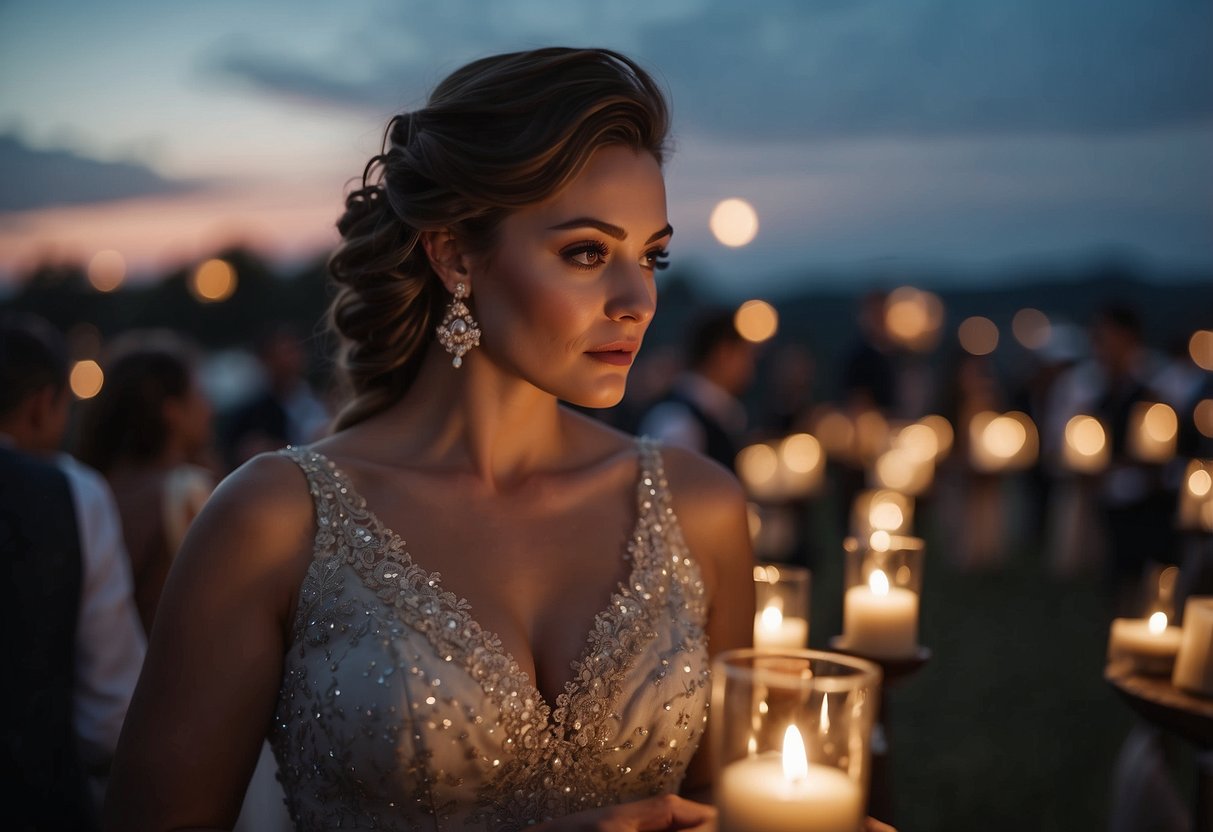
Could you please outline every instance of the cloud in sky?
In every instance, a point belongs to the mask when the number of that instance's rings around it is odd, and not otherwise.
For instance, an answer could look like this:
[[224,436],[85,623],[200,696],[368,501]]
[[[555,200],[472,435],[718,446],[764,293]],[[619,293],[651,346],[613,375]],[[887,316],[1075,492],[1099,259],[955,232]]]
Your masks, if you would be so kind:
[[[233,47],[216,57],[215,68],[265,90],[326,106],[395,109],[439,79],[436,67],[451,68],[473,56],[553,42],[597,43],[596,32],[611,32],[610,42],[634,52],[670,82],[679,118],[706,134],[769,140],[888,136],[992,135],[1014,133],[1107,134],[1190,124],[1213,118],[1213,4],[1191,0],[1067,0],[969,0],[808,2],[777,0],[745,6],[725,0],[664,4],[619,3],[600,20],[588,5],[545,14],[533,3],[486,6],[466,1],[441,3],[407,3],[393,6],[348,35],[349,60],[310,61],[257,48]],[[426,41],[430,32],[443,32],[441,40]]]
[[0,135],[0,182],[5,183],[0,190],[0,213],[26,211],[57,206],[99,203],[144,196],[187,193],[200,187],[199,183],[167,179],[147,167],[135,163],[96,160],[67,150],[41,149],[29,146],[13,135]]

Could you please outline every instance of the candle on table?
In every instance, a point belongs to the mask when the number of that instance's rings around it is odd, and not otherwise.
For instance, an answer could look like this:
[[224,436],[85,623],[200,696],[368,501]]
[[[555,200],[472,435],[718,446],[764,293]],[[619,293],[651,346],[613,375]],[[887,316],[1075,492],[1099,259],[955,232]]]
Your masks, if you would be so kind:
[[782,754],[772,753],[752,756],[727,765],[721,773],[718,798],[720,832],[857,832],[861,823],[861,792],[858,784],[838,768],[810,763],[799,730],[792,724],[785,733]]
[[900,587],[890,587],[888,578],[882,570],[876,569],[870,574],[868,585],[853,586],[846,591],[844,598],[844,630],[843,639],[846,649],[862,655],[880,658],[905,658],[913,655],[917,649],[918,595],[911,590]]
[[809,625],[807,619],[796,616],[784,616],[779,605],[773,601],[755,615],[754,634],[754,646],[765,648],[803,648],[807,645]]
[[1167,674],[1171,672],[1182,641],[1182,629],[1174,626],[1168,626],[1167,614],[1157,611],[1148,619],[1136,619],[1118,618],[1113,621],[1109,637],[1108,656],[1110,660],[1130,660],[1138,672],[1149,674]]
[[1175,686],[1200,695],[1213,696],[1213,597],[1189,597],[1184,608],[1184,624],[1182,641],[1176,658],[1172,681]]

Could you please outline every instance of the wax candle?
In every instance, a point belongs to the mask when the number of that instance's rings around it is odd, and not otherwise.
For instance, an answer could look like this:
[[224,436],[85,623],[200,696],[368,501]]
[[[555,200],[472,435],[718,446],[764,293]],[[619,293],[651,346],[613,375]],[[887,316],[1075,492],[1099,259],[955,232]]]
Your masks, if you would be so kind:
[[1183,635],[1174,666],[1173,682],[1175,686],[1200,695],[1213,696],[1213,597],[1188,597],[1184,610],[1184,620]]
[[800,733],[794,725],[786,730],[782,754],[773,752],[749,757],[727,765],[721,772],[717,800],[720,813],[718,825],[720,832],[858,832],[860,827],[862,798],[859,785],[839,768],[809,763]]
[[1132,662],[1138,672],[1146,674],[1170,674],[1181,645],[1182,635],[1181,627],[1168,626],[1167,614],[1157,611],[1148,619],[1135,619],[1119,618],[1114,620],[1110,632],[1108,654],[1109,660],[1127,660]]
[[754,646],[765,648],[803,648],[807,646],[809,625],[807,619],[796,616],[784,616],[781,609],[776,604],[772,603],[755,615],[754,632]]
[[846,649],[862,655],[880,658],[905,658],[913,655],[917,649],[918,594],[908,589],[889,586],[888,578],[882,570],[876,569],[870,574],[868,586],[854,586],[847,590],[844,599],[844,641]]

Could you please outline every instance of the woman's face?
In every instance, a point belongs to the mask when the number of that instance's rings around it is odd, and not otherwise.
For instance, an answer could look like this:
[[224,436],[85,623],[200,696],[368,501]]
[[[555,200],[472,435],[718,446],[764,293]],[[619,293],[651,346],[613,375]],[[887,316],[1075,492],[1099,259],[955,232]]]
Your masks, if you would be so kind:
[[501,224],[495,249],[472,273],[472,308],[482,331],[481,356],[562,400],[588,407],[610,407],[622,398],[629,369],[657,305],[654,271],[662,265],[672,230],[667,219],[663,176],[654,156],[617,145],[597,149],[581,174],[553,198],[510,214]]

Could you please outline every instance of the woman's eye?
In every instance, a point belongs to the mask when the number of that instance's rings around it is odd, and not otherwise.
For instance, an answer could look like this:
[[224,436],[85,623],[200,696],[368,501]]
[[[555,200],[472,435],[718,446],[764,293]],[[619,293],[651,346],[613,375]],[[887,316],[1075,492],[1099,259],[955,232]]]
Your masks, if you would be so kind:
[[580,268],[594,268],[604,263],[608,252],[605,246],[598,244],[586,244],[569,249],[564,252],[564,256],[571,264]]
[[644,263],[646,267],[656,270],[662,270],[668,268],[669,250],[661,249],[651,251],[646,253],[644,259]]

